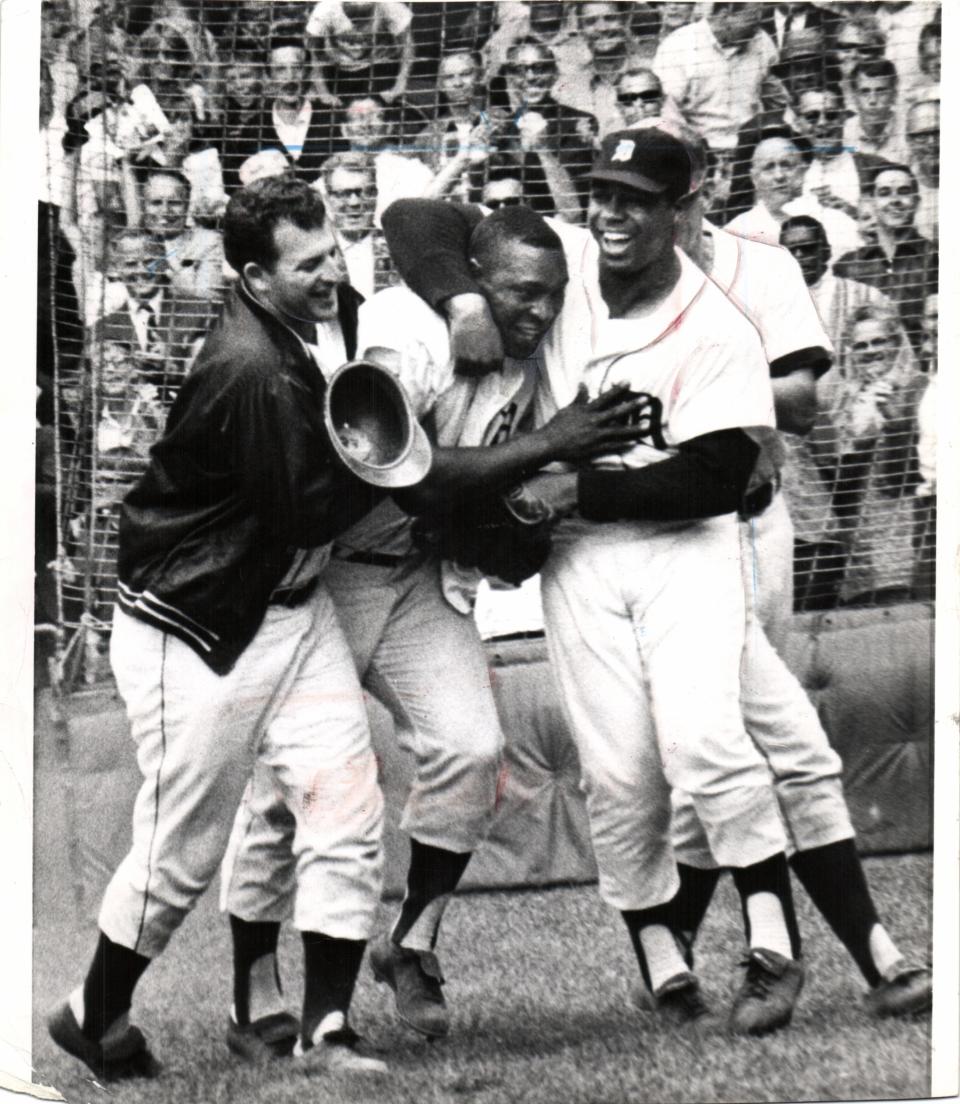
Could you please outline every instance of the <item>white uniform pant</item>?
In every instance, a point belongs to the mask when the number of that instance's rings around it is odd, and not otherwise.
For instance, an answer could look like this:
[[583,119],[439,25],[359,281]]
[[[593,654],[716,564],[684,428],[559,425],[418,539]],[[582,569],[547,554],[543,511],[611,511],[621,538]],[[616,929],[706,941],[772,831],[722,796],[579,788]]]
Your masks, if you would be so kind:
[[257,760],[295,819],[293,841],[298,887],[294,919],[298,928],[346,939],[368,938],[380,892],[383,806],[361,690],[329,596],[320,585],[314,599],[295,609],[271,605],[257,634],[229,674],[219,677],[179,639],[116,611],[110,654],[119,690],[127,707],[143,781],[134,810],[132,847],[106,889],[99,924],[108,938],[147,957],[155,957],[210,883],[225,852],[235,813]]
[[[333,558],[322,576],[332,595],[363,685],[393,713],[400,745],[415,757],[416,770],[400,826],[421,843],[459,853],[472,852],[487,832],[494,810],[503,739],[492,691],[485,652],[474,621],[451,607],[440,590],[439,564],[434,560],[408,562],[397,567],[348,563]],[[221,908],[245,920],[282,921],[288,913],[292,879],[289,839],[290,824],[270,785],[258,770],[236,820],[222,875]]]
[[744,730],[740,711],[739,676],[745,620],[737,520],[730,516],[669,529],[636,523],[584,527],[566,540],[560,531],[541,580],[550,655],[562,702],[578,748],[603,899],[619,910],[648,908],[672,899],[679,886],[671,837],[671,786],[688,792],[714,853],[725,866],[751,866],[785,849],[785,840],[766,767]]
[[[769,765],[792,849],[807,850],[854,836],[843,792],[842,762],[831,746],[807,693],[782,660],[792,617],[793,528],[783,495],[778,493],[768,509],[758,517],[740,524],[745,587],[749,616],[741,675],[741,703],[745,727]],[[707,869],[716,866],[692,801],[683,792],[675,791],[673,798],[675,815],[674,843],[679,861]]]

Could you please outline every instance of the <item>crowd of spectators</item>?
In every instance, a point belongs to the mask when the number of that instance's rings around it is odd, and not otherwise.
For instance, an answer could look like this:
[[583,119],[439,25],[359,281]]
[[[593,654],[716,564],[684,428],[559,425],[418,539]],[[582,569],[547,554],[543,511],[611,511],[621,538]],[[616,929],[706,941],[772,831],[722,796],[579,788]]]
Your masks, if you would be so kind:
[[[108,501],[98,480],[135,470],[139,447],[129,444],[173,393],[232,273],[224,262],[218,223],[231,193],[260,176],[290,172],[316,185],[328,202],[350,281],[366,297],[397,279],[379,229],[380,211],[399,196],[433,196],[497,206],[523,203],[572,222],[585,220],[593,155],[604,135],[627,126],[691,127],[707,142],[709,218],[738,234],[785,246],[797,257],[838,354],[822,383],[822,417],[810,439],[796,441],[785,477],[798,522],[798,606],[804,609],[905,594],[930,596],[916,568],[935,498],[933,476],[922,472],[918,406],[932,403],[935,359],[939,153],[940,9],[927,0],[828,3],[506,2],[502,3],[252,2],[245,0],[43,0],[41,75],[41,312],[47,320],[39,379],[41,423],[52,421],[51,378],[65,381],[60,419],[74,466],[75,506]],[[897,514],[914,552],[900,557]],[[106,454],[126,449],[119,470]]]

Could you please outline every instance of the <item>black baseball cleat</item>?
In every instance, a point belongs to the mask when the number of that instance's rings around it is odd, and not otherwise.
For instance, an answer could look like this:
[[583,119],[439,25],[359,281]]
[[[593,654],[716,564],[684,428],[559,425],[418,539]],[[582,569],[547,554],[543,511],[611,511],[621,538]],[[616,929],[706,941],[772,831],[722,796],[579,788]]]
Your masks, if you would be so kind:
[[231,1052],[246,1061],[259,1065],[292,1055],[299,1033],[300,1023],[292,1014],[284,1011],[260,1018],[247,1025],[238,1025],[231,1016],[228,1021],[226,1036],[227,1045]]
[[371,967],[376,981],[388,985],[395,993],[397,1014],[401,1021],[428,1038],[445,1037],[449,1032],[449,1020],[442,988],[444,981],[437,957],[433,952],[419,951],[400,946],[384,935],[371,946],[370,955]]
[[804,971],[801,963],[765,948],[753,948],[743,964],[746,968],[746,977],[735,998],[729,1021],[730,1032],[737,1035],[759,1036],[774,1032],[790,1023],[795,1005],[804,982]]
[[150,1051],[145,1037],[138,1027],[128,1025],[120,1035],[107,1041],[93,1041],[83,1034],[68,1001],[64,1001],[48,1016],[47,1027],[52,1040],[65,1051],[81,1061],[103,1082],[135,1078],[155,1078],[162,1068]]
[[929,967],[910,964],[902,960],[889,971],[882,981],[863,998],[868,1009],[874,1015],[881,1018],[912,1015],[928,1012],[932,1006],[932,972]]
[[657,1014],[668,1022],[678,1026],[689,1024],[696,1024],[701,1027],[709,1026],[714,1020],[711,1009],[702,996],[699,979],[691,972],[685,971],[672,976],[658,988],[651,998]]

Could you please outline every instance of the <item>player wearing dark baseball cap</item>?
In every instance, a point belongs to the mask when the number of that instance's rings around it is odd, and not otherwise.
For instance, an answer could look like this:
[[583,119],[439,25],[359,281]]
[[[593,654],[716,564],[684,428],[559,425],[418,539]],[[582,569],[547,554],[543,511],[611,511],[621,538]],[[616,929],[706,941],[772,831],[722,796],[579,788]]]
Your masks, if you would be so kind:
[[605,138],[590,176],[591,181],[620,184],[638,191],[664,196],[674,202],[690,191],[692,169],[690,156],[686,144],[660,128],[649,127],[635,130],[625,130],[612,133]]

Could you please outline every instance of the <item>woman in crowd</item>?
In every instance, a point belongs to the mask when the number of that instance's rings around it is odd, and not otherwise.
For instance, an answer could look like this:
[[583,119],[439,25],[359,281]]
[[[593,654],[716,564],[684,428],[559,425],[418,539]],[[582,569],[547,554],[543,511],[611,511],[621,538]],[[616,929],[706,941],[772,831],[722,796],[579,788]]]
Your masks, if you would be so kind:
[[917,407],[928,380],[919,372],[896,312],[877,306],[864,306],[853,314],[841,346],[839,365],[820,382],[822,413],[811,440],[819,460],[834,476],[833,508],[847,544],[848,558],[840,595],[844,605],[891,604],[910,597],[914,558],[915,488],[918,483],[915,446]]

